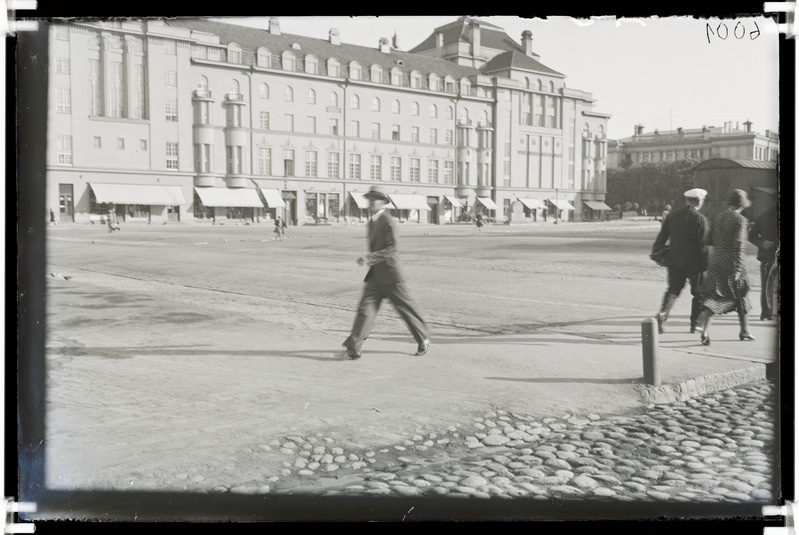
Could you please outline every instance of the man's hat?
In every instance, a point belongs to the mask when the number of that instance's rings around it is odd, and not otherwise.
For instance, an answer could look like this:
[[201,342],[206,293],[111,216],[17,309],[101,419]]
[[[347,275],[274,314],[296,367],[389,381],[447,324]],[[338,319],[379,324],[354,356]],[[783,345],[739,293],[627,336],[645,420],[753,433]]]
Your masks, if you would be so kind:
[[368,192],[363,195],[366,198],[372,200],[372,199],[381,200],[389,202],[389,198],[381,186],[377,185],[373,185]]
[[728,199],[728,203],[730,206],[747,208],[751,205],[746,192],[740,189],[735,189],[731,191]]
[[684,197],[689,198],[699,199],[701,200],[705,199],[708,193],[706,190],[699,188],[695,188],[684,192]]

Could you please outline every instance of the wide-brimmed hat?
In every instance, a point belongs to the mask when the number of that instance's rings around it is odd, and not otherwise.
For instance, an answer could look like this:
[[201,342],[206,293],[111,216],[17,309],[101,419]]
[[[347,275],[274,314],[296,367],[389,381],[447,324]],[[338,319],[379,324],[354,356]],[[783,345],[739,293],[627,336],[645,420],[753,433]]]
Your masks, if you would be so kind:
[[705,199],[708,194],[706,190],[699,188],[694,188],[684,192],[684,198],[692,198],[701,200]]
[[751,201],[749,201],[747,193],[743,190],[739,189],[735,189],[730,192],[728,203],[730,206],[746,208],[751,205]]
[[382,187],[378,185],[373,185],[375,186],[371,186],[370,190],[362,196],[368,199],[373,200],[371,199],[381,200],[389,202],[388,196]]

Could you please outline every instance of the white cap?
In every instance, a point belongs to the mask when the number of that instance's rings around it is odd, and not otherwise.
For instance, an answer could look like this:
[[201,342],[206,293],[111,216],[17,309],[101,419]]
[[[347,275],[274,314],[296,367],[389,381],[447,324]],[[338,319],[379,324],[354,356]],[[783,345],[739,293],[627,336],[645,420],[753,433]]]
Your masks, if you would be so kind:
[[684,193],[684,197],[688,198],[705,199],[708,193],[706,190],[699,188],[695,188],[690,190],[689,190]]

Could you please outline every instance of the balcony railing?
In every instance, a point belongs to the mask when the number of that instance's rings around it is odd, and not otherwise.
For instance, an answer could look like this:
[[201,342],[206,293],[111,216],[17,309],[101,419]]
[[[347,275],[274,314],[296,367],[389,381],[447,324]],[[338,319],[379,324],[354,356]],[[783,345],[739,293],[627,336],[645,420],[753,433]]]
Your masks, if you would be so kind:
[[212,98],[212,93],[210,90],[204,89],[195,89],[193,92],[193,96],[197,98]]
[[244,99],[243,94],[238,92],[229,92],[225,95],[225,99],[228,101],[243,101]]

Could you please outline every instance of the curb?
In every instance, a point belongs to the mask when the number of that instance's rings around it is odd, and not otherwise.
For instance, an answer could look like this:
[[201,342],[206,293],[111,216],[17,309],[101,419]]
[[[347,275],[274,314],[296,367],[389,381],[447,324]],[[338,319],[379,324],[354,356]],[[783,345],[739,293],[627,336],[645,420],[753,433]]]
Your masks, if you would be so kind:
[[767,364],[757,364],[749,367],[722,373],[702,376],[684,381],[657,386],[645,386],[641,393],[643,400],[651,404],[664,404],[687,400],[691,398],[722,390],[733,388],[742,385],[767,379]]

